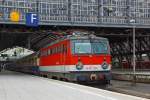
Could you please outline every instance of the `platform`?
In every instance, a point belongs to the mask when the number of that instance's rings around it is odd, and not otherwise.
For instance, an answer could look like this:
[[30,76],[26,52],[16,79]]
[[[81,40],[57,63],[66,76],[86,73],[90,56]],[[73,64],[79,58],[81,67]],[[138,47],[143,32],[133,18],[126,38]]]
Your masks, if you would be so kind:
[[[123,70],[119,69],[121,70],[114,70],[112,71],[113,79],[117,80],[132,81],[133,77],[133,71],[131,70]],[[135,74],[136,76],[136,82],[149,83],[150,83],[150,70],[142,70],[144,71],[140,70],[142,71],[138,70],[137,70]]]
[[28,75],[19,73],[11,72],[5,72],[0,73],[0,100],[149,100],[147,99],[141,98],[127,95],[113,92],[108,91],[100,89],[92,88],[93,87],[84,86],[76,84],[65,82],[49,79],[36,76]]

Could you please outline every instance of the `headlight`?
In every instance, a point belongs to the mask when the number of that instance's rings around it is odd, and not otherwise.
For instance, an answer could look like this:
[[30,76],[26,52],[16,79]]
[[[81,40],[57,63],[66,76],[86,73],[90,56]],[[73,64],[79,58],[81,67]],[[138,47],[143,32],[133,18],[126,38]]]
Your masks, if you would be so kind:
[[80,70],[83,69],[83,65],[82,62],[78,62],[76,65],[76,69]]
[[103,70],[104,69],[107,69],[109,65],[108,66],[107,62],[104,62],[102,65]]

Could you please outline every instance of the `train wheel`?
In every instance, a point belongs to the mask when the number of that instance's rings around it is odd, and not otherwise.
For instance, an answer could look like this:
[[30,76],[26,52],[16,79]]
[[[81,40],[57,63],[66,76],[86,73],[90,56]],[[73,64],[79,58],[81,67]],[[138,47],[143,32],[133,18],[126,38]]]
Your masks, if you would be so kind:
[[58,80],[58,77],[56,76],[52,76],[52,79],[57,80]]
[[43,77],[47,78],[47,75],[43,74],[40,74],[41,77]]

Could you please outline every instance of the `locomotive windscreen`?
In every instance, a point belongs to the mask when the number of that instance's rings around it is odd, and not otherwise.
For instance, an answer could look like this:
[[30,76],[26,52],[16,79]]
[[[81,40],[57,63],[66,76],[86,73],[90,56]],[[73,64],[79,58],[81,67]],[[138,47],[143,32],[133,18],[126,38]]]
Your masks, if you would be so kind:
[[75,53],[91,53],[92,52],[91,43],[86,42],[88,43],[83,43],[77,42],[77,44],[76,42],[74,47],[75,49]]
[[77,54],[108,54],[109,53],[108,46],[109,48],[108,41],[104,40],[103,40],[73,40],[72,43],[72,53]]

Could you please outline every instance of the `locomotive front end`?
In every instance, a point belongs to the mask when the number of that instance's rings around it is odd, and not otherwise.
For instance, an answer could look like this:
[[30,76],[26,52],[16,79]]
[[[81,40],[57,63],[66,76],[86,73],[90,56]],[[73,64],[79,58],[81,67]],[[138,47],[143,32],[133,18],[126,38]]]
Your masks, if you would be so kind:
[[71,40],[71,52],[72,54],[71,59],[71,63],[76,66],[73,69],[73,66],[71,72],[73,72],[75,76],[74,79],[74,80],[78,81],[87,82],[104,82],[109,83],[109,82],[111,79],[111,58],[109,44],[108,40],[105,38],[97,37],[93,37],[87,36],[89,37],[79,37]]

